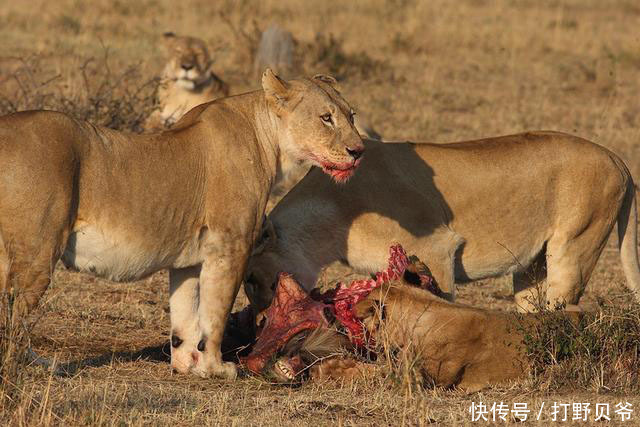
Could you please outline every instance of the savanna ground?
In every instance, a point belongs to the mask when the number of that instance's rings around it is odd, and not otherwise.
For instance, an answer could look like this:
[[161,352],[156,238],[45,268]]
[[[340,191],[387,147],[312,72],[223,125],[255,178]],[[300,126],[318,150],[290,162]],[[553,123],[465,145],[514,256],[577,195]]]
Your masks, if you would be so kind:
[[[345,96],[367,122],[387,139],[450,141],[541,129],[566,131],[591,139],[615,151],[626,161],[635,177],[640,177],[640,32],[640,5],[635,1],[572,0],[568,1],[408,0],[359,2],[271,0],[259,1],[181,1],[155,0],[125,1],[33,0],[14,2],[1,0],[0,13],[0,113],[33,108],[49,108],[66,111],[96,123],[134,131],[154,107],[153,94],[165,58],[159,36],[165,31],[201,36],[210,44],[215,60],[214,69],[237,93],[259,87],[251,62],[258,31],[273,22],[291,31],[298,42],[298,73],[330,72],[339,78]],[[612,425],[621,422],[612,405],[625,400],[635,405],[629,424],[639,424],[638,378],[627,381],[610,378],[616,372],[632,375],[637,366],[604,366],[597,376],[587,361],[569,368],[558,365],[556,371],[509,387],[497,387],[475,394],[416,387],[401,372],[352,384],[307,384],[297,388],[278,386],[248,376],[235,382],[171,375],[166,355],[169,328],[167,276],[164,272],[134,284],[116,284],[59,269],[42,305],[32,317],[32,346],[39,354],[66,362],[85,361],[69,376],[56,376],[37,366],[22,367],[10,397],[3,399],[0,418],[13,425],[50,424],[138,425],[143,424],[413,424],[472,425],[468,409],[472,402],[528,402],[533,417],[545,402],[540,424],[549,425],[552,402],[567,402],[611,403]],[[614,237],[606,248],[580,304],[593,310],[601,299],[623,305],[624,282]],[[458,293],[460,302],[505,310],[514,309],[509,279],[504,278],[463,286]],[[237,307],[245,302],[241,294]]]

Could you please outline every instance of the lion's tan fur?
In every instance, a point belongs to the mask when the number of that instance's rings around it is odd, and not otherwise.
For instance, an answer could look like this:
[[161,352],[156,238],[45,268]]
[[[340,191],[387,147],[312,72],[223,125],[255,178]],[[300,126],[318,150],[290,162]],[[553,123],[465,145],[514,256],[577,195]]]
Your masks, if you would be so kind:
[[[362,142],[351,121],[349,106],[325,80],[317,78],[284,82],[267,69],[262,80],[263,90],[210,102],[192,110],[168,132],[144,135],[128,134],[76,120],[61,113],[46,111],[21,112],[0,118],[0,291],[12,289],[18,293],[14,309],[23,314],[35,305],[48,286],[56,263],[61,257],[68,267],[120,281],[135,280],[162,269],[170,268],[170,301],[173,339],[172,366],[182,372],[190,370],[200,375],[235,376],[235,366],[222,363],[220,347],[225,321],[239,287],[251,249],[260,231],[268,195],[275,178],[279,156],[320,165],[354,163],[352,151],[362,149]],[[334,124],[330,127],[319,118],[330,111]]]
[[160,108],[151,115],[145,124],[146,130],[156,130],[172,126],[187,112],[195,106],[229,95],[229,85],[212,71],[212,61],[207,47],[204,41],[196,37],[178,36],[172,33],[165,33],[164,40],[168,55],[167,63],[163,71],[158,92],[158,101]]
[[456,386],[468,391],[478,390],[489,385],[522,378],[528,374],[529,365],[522,339],[522,329],[530,319],[514,314],[486,310],[450,303],[435,296],[427,291],[403,284],[387,284],[375,290],[363,301],[356,306],[356,312],[376,339],[393,348],[411,352],[408,357],[416,361],[437,386]]
[[576,304],[617,220],[622,263],[630,290],[640,293],[640,270],[638,266],[636,235],[637,226],[634,184],[627,168],[617,156],[600,146],[574,136],[552,132],[533,132],[523,134],[450,144],[366,142],[367,152],[358,173],[345,185],[334,188],[326,177],[313,170],[282,200],[269,217],[277,236],[265,243],[263,251],[252,258],[249,271],[252,279],[246,286],[248,295],[257,306],[267,306],[271,297],[270,285],[278,271],[289,271],[308,290],[314,286],[321,270],[335,261],[342,261],[362,272],[375,272],[385,267],[388,247],[396,241],[426,262],[444,291],[453,299],[456,282],[465,282],[505,274],[513,274],[516,302],[520,310],[532,310],[538,289],[545,291],[548,304]]
[[[355,310],[376,345],[393,353],[397,351],[405,352],[404,357],[416,371],[438,386],[447,387],[456,387],[469,392],[477,391],[488,386],[526,378],[530,368],[523,337],[535,322],[541,321],[536,316],[485,310],[451,303],[437,297],[429,292],[409,285],[403,282],[387,283],[372,292],[363,300],[357,304]],[[374,366],[341,356],[321,361],[311,368],[311,375],[315,380],[332,379],[348,379],[376,374]],[[569,315],[575,320],[580,317],[578,313],[559,314],[555,315]]]
[[[278,179],[277,184],[273,186],[269,198],[266,211],[270,213],[279,202],[310,170],[310,166],[291,159],[281,158],[279,164],[277,175]],[[359,133],[363,138],[379,140],[381,139],[380,135],[358,116],[357,114],[354,119],[354,125]]]

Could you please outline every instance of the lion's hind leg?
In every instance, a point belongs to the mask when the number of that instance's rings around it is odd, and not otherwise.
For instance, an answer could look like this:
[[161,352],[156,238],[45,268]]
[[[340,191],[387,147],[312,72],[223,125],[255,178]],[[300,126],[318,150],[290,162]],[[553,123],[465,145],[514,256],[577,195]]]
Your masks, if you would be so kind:
[[616,211],[608,209],[602,213],[594,214],[584,227],[582,222],[568,230],[565,228],[562,233],[552,236],[547,243],[547,255],[546,260],[547,266],[546,303],[549,309],[563,307],[567,310],[579,311],[578,302],[589,280],[595,266],[606,244],[607,240],[615,222],[615,215]]
[[[13,311],[20,316],[24,316],[30,312],[36,307],[47,288],[50,283],[55,265],[59,256],[59,252],[47,245],[42,250],[43,252],[34,254],[33,258],[29,259],[27,255],[29,251],[14,254],[14,257],[10,259],[7,290],[13,301]],[[57,256],[53,255],[57,252]]]
[[551,309],[561,306],[568,310],[579,311],[578,302],[589,280],[596,263],[607,241],[610,228],[606,231],[596,230],[588,230],[572,239],[556,241],[550,240],[548,244],[548,274],[546,296],[547,306]]
[[8,222],[4,216],[0,228],[2,243],[0,247],[0,289],[7,292],[12,301],[12,308],[14,313],[21,317],[25,316],[35,308],[49,285],[57,262],[63,253],[72,225],[70,220],[72,204],[69,196],[59,198],[49,204],[49,209],[43,209],[39,212],[33,212],[21,218],[12,218]]

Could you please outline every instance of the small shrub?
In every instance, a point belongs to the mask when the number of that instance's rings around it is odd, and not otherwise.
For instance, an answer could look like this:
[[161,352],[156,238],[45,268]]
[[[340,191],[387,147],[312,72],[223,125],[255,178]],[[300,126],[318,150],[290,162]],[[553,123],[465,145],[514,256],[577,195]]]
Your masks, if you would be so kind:
[[107,49],[102,58],[86,58],[76,70],[70,70],[70,77],[66,78],[52,72],[45,67],[45,62],[38,56],[18,59],[19,65],[9,77],[5,79],[0,87],[0,114],[7,114],[24,110],[45,109],[63,112],[83,120],[116,129],[140,132],[144,121],[153,110],[157,109],[156,94],[159,83],[158,79],[143,80],[138,66],[132,66],[116,73],[111,70]]
[[[583,314],[579,320],[573,320],[557,312],[542,312],[535,315],[541,321],[522,326],[525,346],[531,362],[533,379],[541,385],[551,389],[572,388],[591,389],[595,391],[611,391],[628,393],[640,391],[640,371],[637,367],[640,362],[640,305],[636,303],[618,302],[599,300],[597,311]],[[633,301],[631,296],[624,301]]]

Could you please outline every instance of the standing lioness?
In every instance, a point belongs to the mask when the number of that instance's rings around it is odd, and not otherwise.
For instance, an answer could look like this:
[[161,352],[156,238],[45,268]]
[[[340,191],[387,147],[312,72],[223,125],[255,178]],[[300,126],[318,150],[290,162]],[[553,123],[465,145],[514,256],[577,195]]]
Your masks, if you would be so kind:
[[342,260],[355,269],[371,272],[385,267],[388,246],[397,241],[426,262],[443,290],[453,299],[456,283],[513,273],[516,302],[521,311],[535,308],[537,283],[546,291],[546,300],[552,308],[556,303],[577,304],[613,226],[617,220],[622,264],[628,286],[640,296],[640,271],[637,258],[635,188],[628,169],[616,155],[602,147],[580,138],[555,132],[534,132],[481,140],[447,144],[396,144],[367,141],[367,156],[358,173],[345,185],[334,188],[325,177],[313,170],[285,197],[269,216],[275,236],[264,244],[262,252],[251,259],[246,290],[258,308],[268,306],[272,293],[270,287],[279,271],[288,271],[309,290],[314,286],[321,270],[334,261]]
[[259,232],[270,188],[273,183],[279,156],[313,163],[340,180],[352,175],[364,146],[353,125],[350,107],[332,86],[328,76],[284,82],[267,69],[262,78],[262,90],[203,104],[190,111],[171,131],[150,135],[134,135],[92,125],[60,113],[40,111],[18,113],[0,118],[0,291],[12,290],[17,294],[14,307],[19,315],[34,307],[48,286],[56,262],[61,256],[67,266],[118,281],[136,280],[164,268],[170,268],[170,299],[172,330],[172,366],[180,372],[191,371],[200,375],[236,376],[235,365],[222,363],[220,347],[225,321],[237,293],[251,248]]

